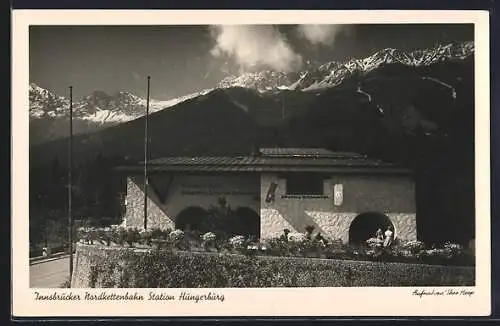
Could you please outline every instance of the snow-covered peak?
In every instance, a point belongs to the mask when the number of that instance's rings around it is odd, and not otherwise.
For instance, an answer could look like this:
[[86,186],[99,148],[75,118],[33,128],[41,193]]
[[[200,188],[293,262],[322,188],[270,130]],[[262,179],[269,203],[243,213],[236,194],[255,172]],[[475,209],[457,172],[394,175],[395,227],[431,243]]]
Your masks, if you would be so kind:
[[[106,93],[102,91],[97,90],[78,100],[73,102],[73,116],[75,123],[75,133],[84,133],[97,130],[122,123],[139,118],[146,113],[147,100],[127,91],[119,91],[112,95]],[[29,90],[30,119],[37,124],[41,124],[46,128],[51,128],[50,126],[54,125],[56,129],[60,129],[58,122],[61,120],[66,121],[69,116],[69,99],[58,95],[31,82]],[[210,90],[203,90],[205,91],[190,94],[169,100],[161,101],[150,99],[150,113],[152,113],[168,108],[187,100],[210,92]],[[66,136],[66,130],[48,130],[44,133],[47,134],[48,140]],[[43,141],[46,139],[37,139],[37,141]]]
[[415,50],[406,52],[395,48],[388,48],[380,50],[365,58],[355,58],[340,62],[329,62],[321,64],[310,62],[306,65],[305,70],[293,73],[287,73],[268,70],[254,73],[247,73],[237,76],[231,76],[224,79],[217,86],[221,88],[238,87],[252,88],[261,91],[265,91],[281,89],[310,90],[321,88],[338,86],[347,78],[357,74],[365,74],[387,64],[400,64],[408,66],[427,66],[440,62],[464,59],[474,54],[474,42],[469,41],[438,45],[432,48]]

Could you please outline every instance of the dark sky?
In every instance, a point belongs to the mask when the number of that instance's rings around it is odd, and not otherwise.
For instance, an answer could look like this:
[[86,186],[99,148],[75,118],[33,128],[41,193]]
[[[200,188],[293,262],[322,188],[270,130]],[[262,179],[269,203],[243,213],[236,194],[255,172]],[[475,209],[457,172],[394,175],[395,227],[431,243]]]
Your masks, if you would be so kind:
[[[63,96],[67,96],[67,88],[71,83],[76,100],[96,90],[101,90],[111,94],[121,90],[127,90],[144,97],[146,93],[146,76],[151,75],[151,95],[153,99],[164,100],[212,87],[230,73],[237,73],[242,66],[230,55],[215,57],[211,51],[217,43],[213,30],[206,26],[32,26],[30,30],[30,81]],[[282,39],[292,52],[301,56],[303,60],[330,61],[367,56],[383,48],[391,47],[405,50],[431,47],[438,43],[473,40],[473,25],[401,25],[389,24],[385,25],[351,25],[338,34],[331,43],[315,45],[298,36],[297,26],[287,25],[273,28],[276,33],[267,35],[265,30],[258,30],[257,37],[268,37],[267,42],[277,35]],[[268,44],[265,40],[254,43],[245,39],[249,34],[228,32],[226,41],[234,43],[223,45],[227,48],[237,44],[244,55],[253,58]]]

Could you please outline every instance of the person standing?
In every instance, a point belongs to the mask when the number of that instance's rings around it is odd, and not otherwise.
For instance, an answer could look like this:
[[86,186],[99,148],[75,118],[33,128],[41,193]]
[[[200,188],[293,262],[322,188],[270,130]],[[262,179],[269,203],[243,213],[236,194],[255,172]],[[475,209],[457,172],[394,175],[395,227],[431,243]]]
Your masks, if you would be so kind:
[[394,231],[393,233],[392,228],[390,225],[385,232],[384,248],[385,247],[390,247],[392,244],[394,236]]

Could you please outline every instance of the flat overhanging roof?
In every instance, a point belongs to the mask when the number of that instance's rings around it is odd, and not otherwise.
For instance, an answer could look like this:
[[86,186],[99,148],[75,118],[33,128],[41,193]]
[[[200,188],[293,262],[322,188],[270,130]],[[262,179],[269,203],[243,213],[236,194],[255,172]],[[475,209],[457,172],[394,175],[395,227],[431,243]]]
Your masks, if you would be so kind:
[[[268,172],[304,172],[327,173],[358,174],[412,174],[411,170],[403,168],[377,160],[369,159],[365,156],[351,153],[337,153],[324,150],[318,151],[310,150],[295,154],[289,149],[278,149],[273,152],[262,150],[259,155],[216,157],[208,156],[192,157],[165,157],[148,161],[148,172]],[[117,167],[118,171],[134,173],[144,171],[144,161],[137,164]]]

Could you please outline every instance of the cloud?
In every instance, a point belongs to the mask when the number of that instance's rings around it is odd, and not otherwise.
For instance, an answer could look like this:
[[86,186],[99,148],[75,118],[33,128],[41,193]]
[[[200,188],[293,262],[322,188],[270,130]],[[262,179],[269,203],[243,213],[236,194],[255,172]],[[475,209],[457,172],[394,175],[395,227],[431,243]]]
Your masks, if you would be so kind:
[[346,25],[325,25],[299,25],[297,28],[298,35],[314,45],[333,45],[337,36],[343,33],[348,34],[351,32],[351,28]]
[[211,33],[216,45],[211,49],[211,54],[216,57],[228,56],[233,58],[240,67],[244,69],[260,66],[266,66],[278,71],[293,71],[299,69],[302,63],[302,58],[300,54],[296,53],[288,43],[284,35],[278,31],[275,27],[267,25],[216,25],[211,27]]

